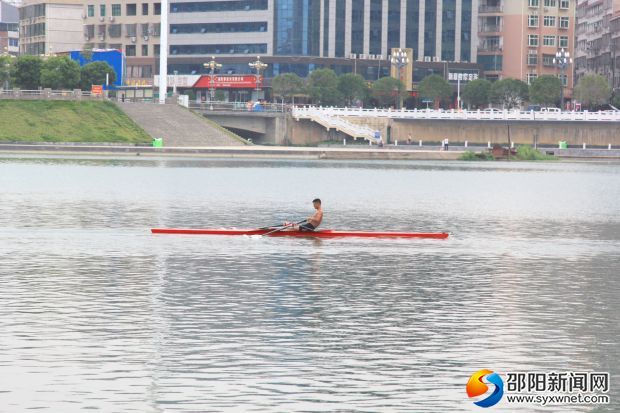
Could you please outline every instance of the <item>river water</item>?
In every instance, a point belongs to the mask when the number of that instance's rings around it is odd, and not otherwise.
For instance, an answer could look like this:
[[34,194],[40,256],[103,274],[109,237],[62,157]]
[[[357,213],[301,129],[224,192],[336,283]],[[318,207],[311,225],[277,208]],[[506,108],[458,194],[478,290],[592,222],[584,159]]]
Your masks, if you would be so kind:
[[[496,371],[598,371],[611,373],[610,406],[517,406],[499,402],[494,411],[620,411],[620,164],[300,161],[266,160],[14,157],[0,157],[0,412],[42,411],[67,412],[91,410],[107,412],[310,411],[420,412],[481,411],[464,393],[468,376],[484,367]],[[150,235],[150,227],[255,227],[308,217],[315,196],[323,198],[326,228],[391,230],[450,231],[449,240],[288,239],[283,238]]]

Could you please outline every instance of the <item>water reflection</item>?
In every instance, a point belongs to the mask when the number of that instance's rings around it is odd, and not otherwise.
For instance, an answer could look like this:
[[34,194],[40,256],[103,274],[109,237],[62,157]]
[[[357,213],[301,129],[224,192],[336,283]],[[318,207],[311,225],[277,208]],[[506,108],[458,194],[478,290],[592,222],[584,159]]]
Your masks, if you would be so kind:
[[[96,408],[105,411],[165,412],[226,411],[474,411],[463,390],[469,374],[483,367],[499,370],[599,370],[612,372],[612,404],[606,411],[617,411],[620,347],[620,290],[616,277],[620,266],[620,224],[614,208],[620,192],[615,165],[532,164],[484,167],[422,163],[380,167],[350,162],[335,168],[321,162],[287,162],[286,166],[244,161],[185,161],[188,165],[160,163],[168,160],[123,160],[113,164],[103,160],[7,159],[0,161],[0,332],[0,412],[41,408],[67,412]],[[315,182],[326,203],[326,224],[331,227],[393,229],[449,229],[453,234],[449,240],[327,240],[239,237],[151,236],[150,226],[254,226],[307,215],[311,193],[298,182]],[[552,411],[591,411],[585,407],[570,406]],[[521,411],[550,411],[528,405]],[[493,410],[515,411],[505,405]]]

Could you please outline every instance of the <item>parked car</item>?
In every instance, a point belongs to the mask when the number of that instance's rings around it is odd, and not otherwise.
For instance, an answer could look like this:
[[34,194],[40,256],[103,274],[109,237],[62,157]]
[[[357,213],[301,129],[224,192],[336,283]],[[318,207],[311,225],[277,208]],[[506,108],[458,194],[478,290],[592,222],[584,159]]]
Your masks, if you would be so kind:
[[540,112],[542,108],[540,105],[528,105],[526,111],[528,112],[532,112],[532,111],[536,112]]

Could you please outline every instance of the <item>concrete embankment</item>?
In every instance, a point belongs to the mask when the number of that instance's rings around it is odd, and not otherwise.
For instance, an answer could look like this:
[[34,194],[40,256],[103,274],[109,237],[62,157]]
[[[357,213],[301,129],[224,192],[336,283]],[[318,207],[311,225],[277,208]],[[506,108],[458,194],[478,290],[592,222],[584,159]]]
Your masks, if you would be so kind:
[[118,155],[133,156],[137,155],[146,156],[180,156],[256,158],[284,158],[341,160],[456,160],[464,152],[460,151],[414,150],[392,150],[388,148],[332,148],[298,147],[254,146],[224,147],[168,147],[160,148],[133,146],[107,145],[89,145],[29,144],[0,144],[0,153],[42,153],[77,155]]

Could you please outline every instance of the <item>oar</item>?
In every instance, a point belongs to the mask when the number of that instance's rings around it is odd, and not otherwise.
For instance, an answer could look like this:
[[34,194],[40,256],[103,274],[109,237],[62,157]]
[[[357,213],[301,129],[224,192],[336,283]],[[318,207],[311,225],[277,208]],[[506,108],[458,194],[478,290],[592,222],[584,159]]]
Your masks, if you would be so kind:
[[262,236],[266,236],[271,234],[277,232],[281,231],[289,227],[294,225],[298,225],[303,223],[306,222],[306,219],[303,220],[298,222],[291,225],[286,225],[279,227],[281,228],[274,229],[274,230],[264,234],[262,234]]

